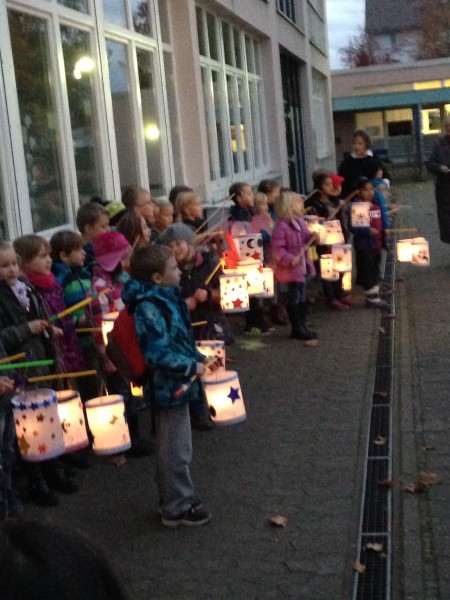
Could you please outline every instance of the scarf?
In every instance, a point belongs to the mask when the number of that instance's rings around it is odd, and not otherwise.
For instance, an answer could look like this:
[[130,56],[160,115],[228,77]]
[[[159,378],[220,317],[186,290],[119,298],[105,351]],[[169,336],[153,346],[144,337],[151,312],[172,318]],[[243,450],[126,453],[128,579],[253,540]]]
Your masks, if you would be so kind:
[[10,285],[10,287],[15,296],[24,310],[28,312],[30,308],[30,299],[28,295],[28,288],[24,282],[17,280],[14,284]]
[[28,278],[31,284],[38,288],[44,289],[48,289],[52,288],[55,282],[55,278],[53,273],[45,274],[37,273],[33,271],[26,271],[26,275]]

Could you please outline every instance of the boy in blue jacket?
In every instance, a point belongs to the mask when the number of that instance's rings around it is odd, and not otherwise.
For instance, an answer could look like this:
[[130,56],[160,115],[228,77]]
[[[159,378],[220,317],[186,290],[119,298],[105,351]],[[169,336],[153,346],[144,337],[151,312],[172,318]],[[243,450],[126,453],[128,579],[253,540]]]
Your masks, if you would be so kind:
[[186,302],[182,299],[179,284],[181,272],[178,267],[172,250],[165,246],[154,245],[137,249],[132,256],[130,266],[130,280],[126,283],[122,292],[122,298],[129,310],[133,311],[136,333],[141,352],[152,371],[146,386],[146,392],[151,392],[150,400],[155,410],[156,420],[156,459],[157,481],[160,498],[161,521],[164,526],[175,527],[179,525],[198,526],[207,523],[212,517],[202,506],[202,502],[195,496],[189,468],[192,457],[192,442],[189,412],[189,402],[195,399],[199,391],[199,381],[190,381],[192,376],[205,374],[204,356],[197,350]]

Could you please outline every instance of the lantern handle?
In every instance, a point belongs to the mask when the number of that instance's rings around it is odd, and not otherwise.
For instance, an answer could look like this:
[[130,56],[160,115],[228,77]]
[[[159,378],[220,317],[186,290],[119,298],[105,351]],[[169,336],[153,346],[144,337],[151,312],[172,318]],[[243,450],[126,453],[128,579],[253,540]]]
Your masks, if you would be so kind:
[[[200,375],[195,374],[190,377],[189,381],[178,388],[172,395],[174,399],[177,399],[189,389],[193,383],[199,376]],[[217,362],[217,357],[214,357],[205,363],[205,367],[206,369],[212,367],[215,362]]]

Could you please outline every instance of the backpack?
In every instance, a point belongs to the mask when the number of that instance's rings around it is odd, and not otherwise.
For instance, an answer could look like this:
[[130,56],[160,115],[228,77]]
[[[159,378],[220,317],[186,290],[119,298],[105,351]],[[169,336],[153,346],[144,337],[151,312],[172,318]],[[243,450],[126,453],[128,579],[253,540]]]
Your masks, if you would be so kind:
[[137,338],[134,320],[134,313],[138,304],[143,301],[151,302],[159,308],[169,330],[171,326],[171,314],[167,304],[157,298],[143,298],[121,311],[116,319],[112,330],[108,334],[108,343],[106,347],[106,353],[120,375],[136,383],[142,385],[151,373],[151,369],[145,361],[139,346]]

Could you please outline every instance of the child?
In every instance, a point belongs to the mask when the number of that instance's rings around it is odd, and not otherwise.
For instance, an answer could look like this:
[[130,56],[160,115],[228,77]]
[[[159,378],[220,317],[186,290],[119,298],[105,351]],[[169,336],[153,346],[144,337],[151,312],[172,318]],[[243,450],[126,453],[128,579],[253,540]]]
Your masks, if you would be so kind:
[[354,192],[356,183],[360,177],[366,177],[372,180],[381,165],[380,159],[373,155],[371,148],[373,144],[370,137],[364,130],[356,130],[352,136],[352,152],[345,154],[338,171],[339,175],[344,178],[342,186],[342,194],[345,199],[353,190]]
[[[314,174],[313,181],[314,189],[318,191],[307,199],[305,203],[305,209],[308,215],[315,215],[326,220],[334,213],[339,203],[335,196],[336,191],[335,182],[339,185],[339,181],[333,182],[333,178],[331,173],[324,171],[319,171]],[[337,282],[331,282],[322,280],[322,285],[325,297],[329,307],[334,310],[341,311],[348,310],[349,306],[342,289],[342,274]],[[331,246],[327,245],[317,245],[316,249],[318,257],[331,253]]]
[[261,233],[262,237],[264,252],[264,263],[270,266],[272,263],[271,249],[270,244],[272,232],[275,224],[269,210],[267,195],[261,192],[257,192],[254,197],[254,213],[251,218],[250,225],[251,232],[256,233]]
[[122,203],[125,207],[126,211],[130,212],[134,212],[138,215],[143,216],[148,227],[153,227],[155,221],[154,204],[148,191],[138,186],[131,186],[124,191],[122,197]]
[[[35,287],[44,302],[47,314],[55,315],[66,309],[62,287],[51,271],[52,261],[50,255],[50,244],[46,239],[37,235],[31,234],[19,238],[14,241],[14,249],[20,258],[22,269],[29,282]],[[78,339],[70,316],[65,316],[54,323],[57,329],[54,342],[58,350],[58,357],[61,361],[60,370],[64,372],[72,372],[81,371],[85,368]]]
[[77,226],[83,238],[83,247],[85,251],[85,265],[92,274],[95,261],[93,254],[93,249],[92,242],[100,232],[109,230],[109,215],[104,206],[96,202],[89,201],[80,206],[77,212],[76,221]]
[[279,196],[281,191],[281,187],[279,183],[275,180],[266,179],[261,181],[258,186],[258,192],[262,192],[266,195],[269,208],[269,212],[272,218],[275,219],[275,201]]
[[[204,357],[196,348],[187,305],[181,297],[179,288],[180,272],[173,253],[168,247],[156,245],[136,250],[131,259],[130,270],[131,279],[125,284],[122,297],[127,306],[135,306],[135,327],[139,344],[146,361],[153,369],[153,374],[145,390],[151,386],[153,392],[151,400],[156,410],[156,425],[157,447],[156,461],[157,481],[160,499],[161,521],[164,526],[171,527],[182,525],[198,526],[207,523],[212,517],[202,506],[202,502],[195,496],[189,468],[192,455],[192,440],[188,404],[198,393],[199,381],[189,382],[192,375],[202,376],[205,372]],[[171,324],[167,324],[156,304],[150,301],[142,301],[152,298],[165,303],[170,312]],[[180,396],[176,393],[185,383],[188,387]]]
[[178,197],[180,193],[187,192],[194,192],[194,191],[191,187],[181,184],[172,187],[169,193],[168,198],[169,202],[173,205],[175,211],[178,201]]
[[155,229],[160,235],[173,223],[174,209],[173,205],[167,199],[163,198],[155,198],[155,204],[159,207],[159,212],[155,220]]
[[192,191],[183,191],[178,193],[175,207],[175,211],[177,215],[177,221],[185,224],[190,227],[193,231],[197,233],[204,230],[203,210],[200,197],[199,195]]
[[127,211],[117,224],[117,231],[122,234],[133,248],[137,248],[145,246],[156,241],[153,233],[148,226],[143,216],[137,214],[133,211]]
[[287,283],[288,288],[286,306],[292,328],[291,339],[307,340],[316,339],[316,333],[308,329],[306,322],[307,309],[306,296],[306,276],[315,276],[315,270],[311,261],[307,258],[305,245],[314,235],[310,233],[302,216],[304,207],[303,202],[303,197],[289,190],[282,191],[275,203],[275,207],[277,219],[272,236],[272,248],[276,262],[275,275],[278,282]]
[[367,178],[361,177],[357,183],[358,194],[353,201],[370,203],[370,227],[353,227],[349,218],[349,228],[353,235],[353,243],[355,250],[357,275],[356,282],[363,286],[366,297],[366,306],[376,308],[380,308],[384,309],[389,308],[389,304],[379,297],[379,268],[384,236],[381,213],[381,209],[373,202],[375,191],[372,182]]

